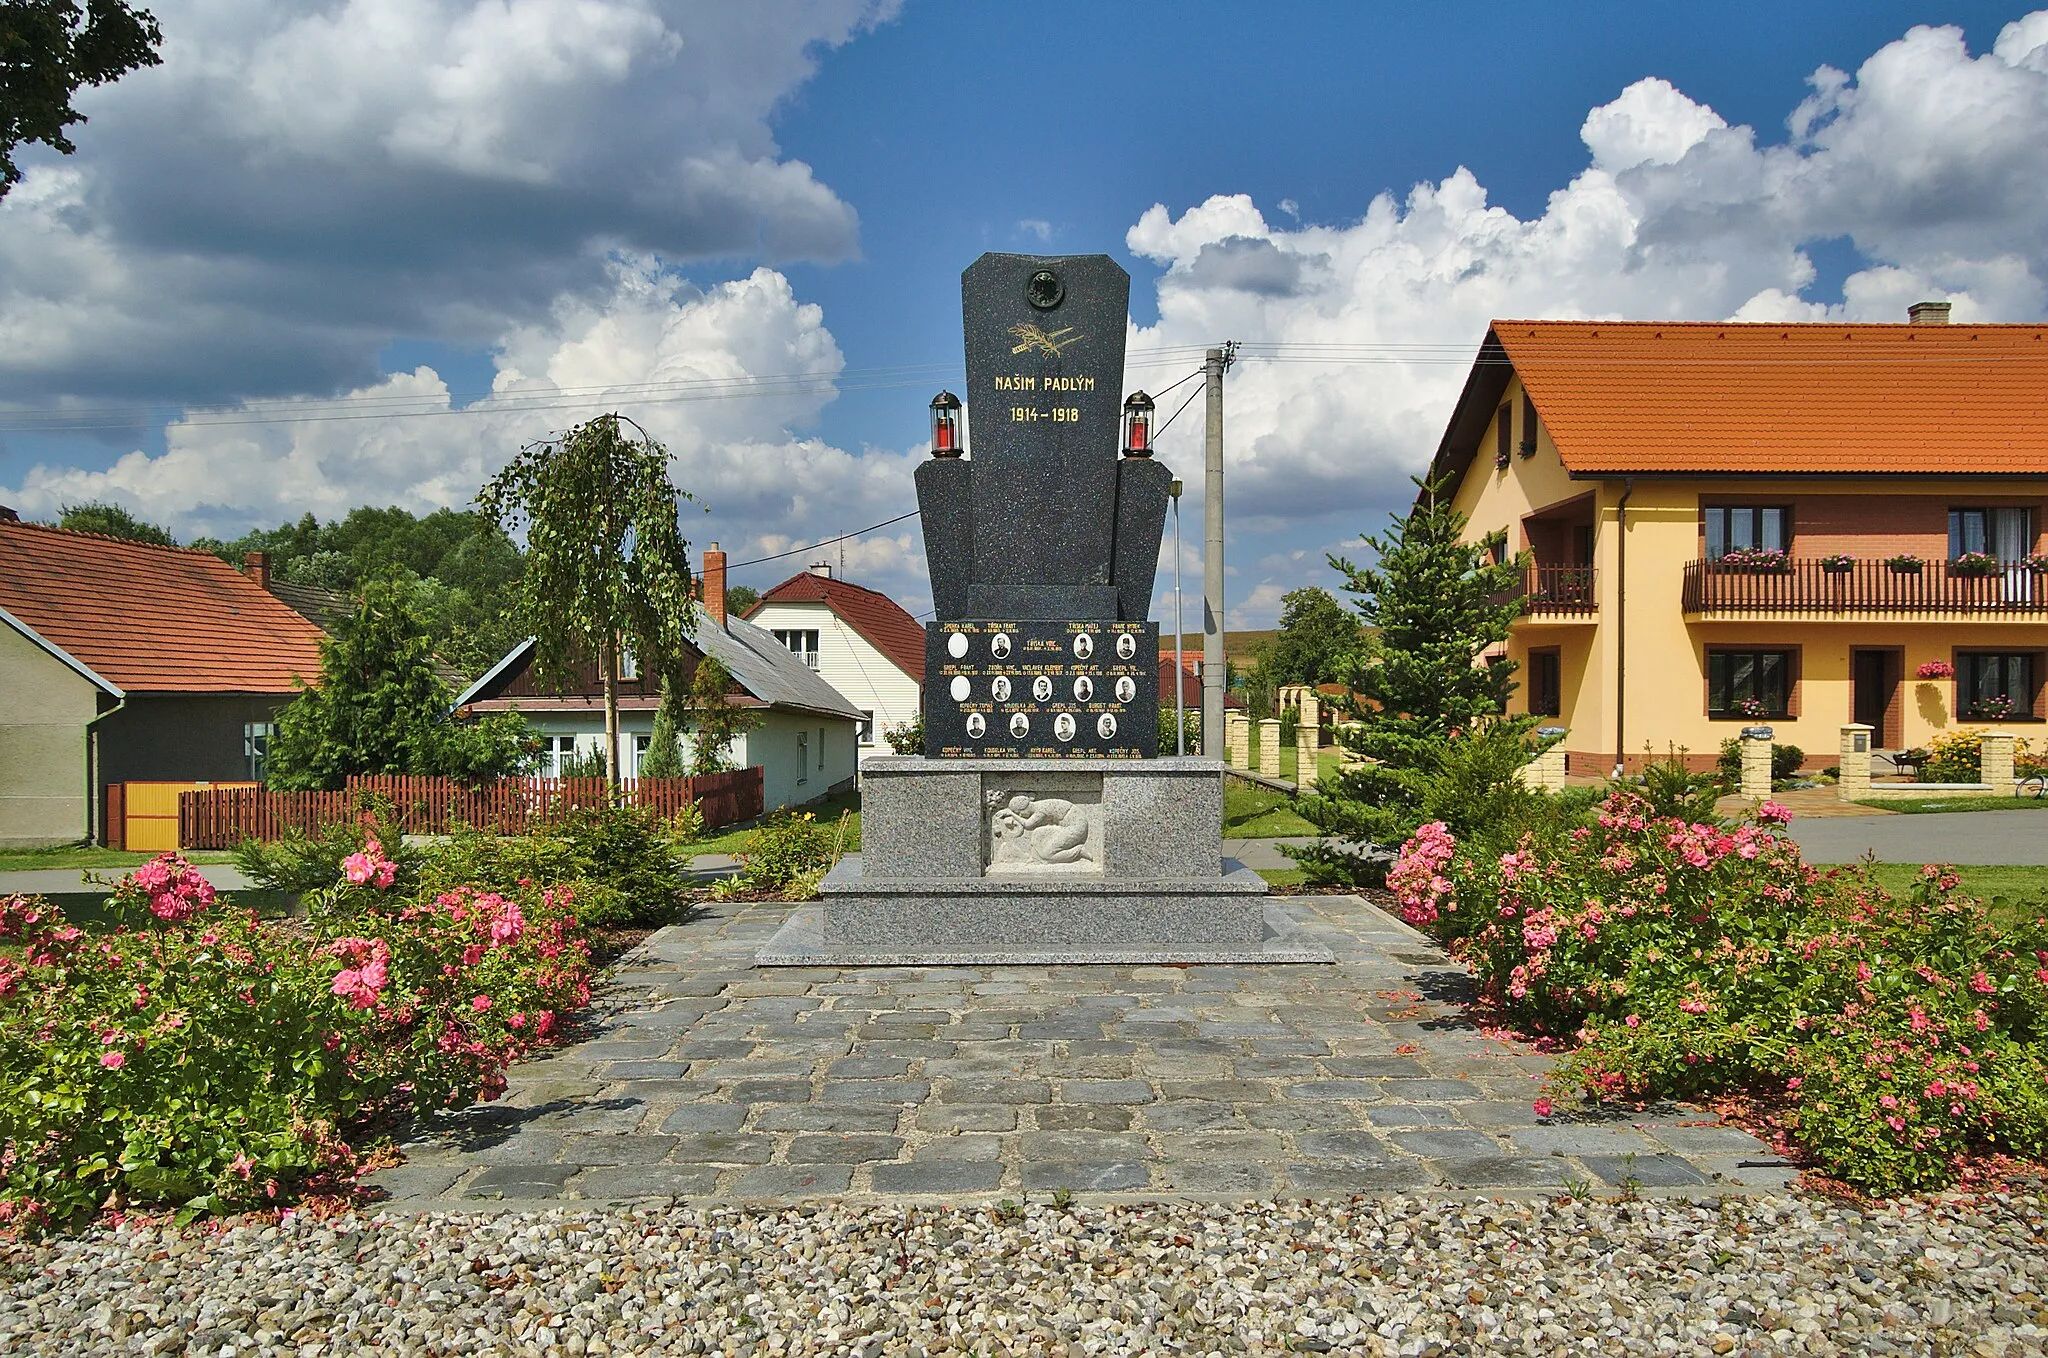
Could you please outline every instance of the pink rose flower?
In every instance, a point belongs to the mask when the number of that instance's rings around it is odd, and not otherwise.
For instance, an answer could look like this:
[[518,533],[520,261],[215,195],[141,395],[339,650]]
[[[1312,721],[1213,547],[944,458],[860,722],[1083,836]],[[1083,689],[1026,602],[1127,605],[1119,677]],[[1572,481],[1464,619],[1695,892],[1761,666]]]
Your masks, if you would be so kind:
[[478,994],[471,1001],[472,1008],[478,1012],[488,1011],[492,1006],[492,1001],[488,995]]
[[125,1063],[125,1057],[123,1053],[109,1050],[102,1053],[99,1059],[100,1064],[107,1069],[114,1070],[121,1069]]
[[1532,1105],[1534,1113],[1540,1118],[1548,1118],[1552,1116],[1554,1111],[1554,1104],[1548,1097],[1536,1099]]
[[1790,809],[1773,800],[1765,800],[1758,807],[1755,814],[1757,820],[1764,823],[1787,824],[1793,818]]

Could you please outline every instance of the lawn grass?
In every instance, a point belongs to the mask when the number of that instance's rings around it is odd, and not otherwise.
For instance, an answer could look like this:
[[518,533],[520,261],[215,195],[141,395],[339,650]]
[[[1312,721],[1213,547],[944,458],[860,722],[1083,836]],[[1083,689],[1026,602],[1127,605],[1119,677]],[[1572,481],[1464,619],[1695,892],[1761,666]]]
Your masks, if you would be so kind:
[[1854,799],[1858,805],[1906,814],[1924,814],[1940,812],[1962,812],[2036,810],[2048,810],[2048,799],[1979,794],[1975,795],[1940,796]]
[[1318,833],[1314,826],[1293,811],[1287,794],[1237,778],[1226,777],[1224,787],[1222,835],[1227,839],[1260,838],[1286,836],[1312,836]]
[[[150,861],[157,854],[145,852],[134,852],[81,845],[65,845],[42,849],[0,851],[0,871],[24,871],[86,869],[131,869]],[[182,854],[187,861],[196,864],[224,864],[232,861],[232,852],[192,850]]]
[[1279,887],[1305,885],[1307,878],[1306,870],[1296,868],[1292,869],[1260,869],[1256,870],[1269,886]]
[[[794,809],[812,814],[821,822],[836,826],[842,814],[849,813],[843,852],[856,852],[860,850],[861,807],[860,794],[856,791],[827,798],[820,802]],[[759,821],[750,821],[727,827],[687,847],[692,856],[712,854],[735,856],[759,825]]]

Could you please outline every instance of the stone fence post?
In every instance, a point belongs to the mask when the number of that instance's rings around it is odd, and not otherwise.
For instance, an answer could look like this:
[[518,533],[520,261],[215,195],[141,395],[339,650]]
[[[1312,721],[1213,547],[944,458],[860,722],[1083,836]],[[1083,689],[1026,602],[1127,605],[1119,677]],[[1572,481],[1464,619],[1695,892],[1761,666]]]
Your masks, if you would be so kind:
[[1250,766],[1249,745],[1249,719],[1242,710],[1225,710],[1225,751],[1228,766],[1246,770]]
[[1770,797],[1771,789],[1773,728],[1765,726],[1743,727],[1740,733],[1741,767],[1739,792],[1742,797],[1760,800]]
[[1845,801],[1859,800],[1870,794],[1873,727],[1851,722],[1840,727],[1838,798]]
[[1304,793],[1314,791],[1319,774],[1318,764],[1320,745],[1320,703],[1313,690],[1309,690],[1303,697],[1297,735],[1297,790]]
[[2015,773],[2015,738],[2011,733],[1987,731],[1980,739],[1980,781],[1990,785],[1994,795],[2004,795],[2013,792]]
[[1522,776],[1525,784],[1532,787],[1553,790],[1563,787],[1566,771],[1566,753],[1563,747],[1562,737],[1566,734],[1566,729],[1557,727],[1537,728],[1536,735],[1543,738],[1557,737],[1556,741],[1525,766]]
[[1258,722],[1260,742],[1259,759],[1259,772],[1267,777],[1278,778],[1280,769],[1281,722],[1274,718],[1264,718]]

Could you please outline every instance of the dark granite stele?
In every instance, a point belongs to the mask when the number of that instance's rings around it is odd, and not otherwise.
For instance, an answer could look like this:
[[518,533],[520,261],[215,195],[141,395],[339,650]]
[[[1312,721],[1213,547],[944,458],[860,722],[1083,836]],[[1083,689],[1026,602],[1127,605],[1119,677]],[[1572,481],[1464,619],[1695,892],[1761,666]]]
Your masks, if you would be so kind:
[[[1221,854],[1221,763],[1202,759],[874,758],[864,765],[863,853],[841,861],[820,885],[821,902],[800,907],[755,958],[763,966],[890,965],[1136,965],[1191,963],[1331,963],[1334,955],[1269,902],[1263,877]],[[1086,831],[1081,862],[1009,865],[991,852],[992,817],[1018,795],[1054,800]]]

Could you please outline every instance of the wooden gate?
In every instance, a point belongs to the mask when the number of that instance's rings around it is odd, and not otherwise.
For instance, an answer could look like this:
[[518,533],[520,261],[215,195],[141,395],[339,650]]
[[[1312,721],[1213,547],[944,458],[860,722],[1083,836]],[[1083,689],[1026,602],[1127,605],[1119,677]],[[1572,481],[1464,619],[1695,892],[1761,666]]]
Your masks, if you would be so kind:
[[130,851],[155,853],[180,850],[179,797],[181,793],[220,788],[253,788],[260,785],[253,782],[130,782],[116,785],[120,792],[118,801],[110,796],[110,811],[118,806],[118,815],[109,817],[109,824],[120,837],[116,846]]

